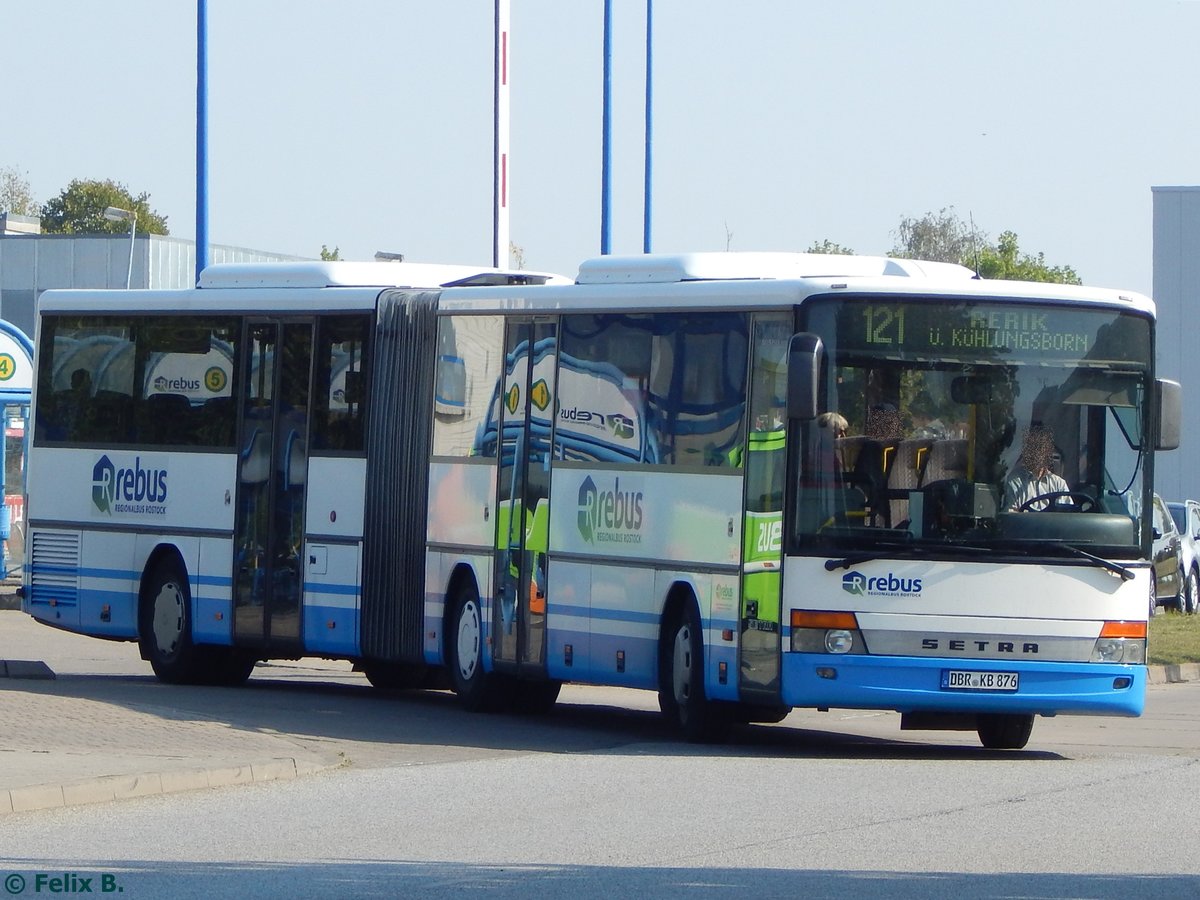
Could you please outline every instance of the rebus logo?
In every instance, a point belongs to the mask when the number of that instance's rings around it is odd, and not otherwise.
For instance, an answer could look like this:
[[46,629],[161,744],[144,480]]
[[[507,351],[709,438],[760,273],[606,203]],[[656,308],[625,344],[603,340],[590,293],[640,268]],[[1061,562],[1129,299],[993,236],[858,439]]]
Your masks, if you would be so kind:
[[857,571],[853,571],[843,576],[842,581],[843,590],[855,596],[898,596],[919,594],[922,590],[922,578],[901,578],[890,572],[885,575],[874,577],[869,577]]
[[644,494],[639,490],[622,490],[619,478],[614,480],[613,490],[600,490],[589,475],[580,485],[578,497],[578,529],[584,540],[590,543],[624,543],[637,544],[642,542],[641,530],[644,518],[643,505]]
[[198,391],[202,383],[198,380],[184,377],[176,377],[170,378],[160,375],[153,382],[154,389],[161,393],[171,392],[180,393]]
[[93,468],[92,502],[99,512],[111,515],[115,513],[134,514],[165,515],[168,496],[167,487],[168,473],[166,469],[142,468],[140,456],[135,457],[132,466],[119,467],[105,454],[98,459]]

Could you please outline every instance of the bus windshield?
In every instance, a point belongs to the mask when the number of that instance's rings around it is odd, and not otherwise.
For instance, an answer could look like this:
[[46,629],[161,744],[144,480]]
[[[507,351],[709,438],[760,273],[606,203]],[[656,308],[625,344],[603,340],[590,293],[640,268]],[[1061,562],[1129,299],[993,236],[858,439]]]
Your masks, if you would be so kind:
[[799,467],[790,535],[794,551],[802,554],[923,553],[965,548],[1055,555],[1085,552],[1128,558],[1138,555],[1148,537],[1137,514],[1150,497],[1144,456],[1153,450],[1146,401],[1151,392],[1151,322],[1141,316],[1097,306],[912,297],[901,298],[819,297],[802,309],[800,327],[821,337],[825,351],[821,416],[798,424]]

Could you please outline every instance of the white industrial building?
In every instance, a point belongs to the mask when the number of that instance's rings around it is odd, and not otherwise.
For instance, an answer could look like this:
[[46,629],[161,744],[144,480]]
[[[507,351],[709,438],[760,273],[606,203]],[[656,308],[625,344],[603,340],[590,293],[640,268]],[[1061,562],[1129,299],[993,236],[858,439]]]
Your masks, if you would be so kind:
[[1200,499],[1200,375],[1200,328],[1190,312],[1200,297],[1200,186],[1153,186],[1153,296],[1158,309],[1157,358],[1159,376],[1179,381],[1183,388],[1184,410],[1180,450],[1157,454],[1155,485],[1158,492],[1167,500]]
[[[183,288],[195,285],[196,254],[194,242],[168,236],[139,233],[134,236],[115,234],[84,235],[64,234],[40,234],[38,218],[0,213],[0,317],[33,337],[35,299],[48,288],[125,288],[127,280],[132,288]],[[210,263],[296,260],[300,257],[219,245],[210,245]]]

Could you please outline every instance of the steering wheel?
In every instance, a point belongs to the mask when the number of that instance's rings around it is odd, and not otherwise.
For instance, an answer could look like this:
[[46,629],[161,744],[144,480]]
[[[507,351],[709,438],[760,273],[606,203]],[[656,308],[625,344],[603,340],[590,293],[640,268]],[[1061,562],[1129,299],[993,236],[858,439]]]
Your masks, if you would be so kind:
[[[1058,507],[1058,511],[1089,512],[1093,511],[1098,507],[1095,499],[1086,493],[1074,491],[1056,491],[1038,495],[1020,505],[1017,511],[1051,511]],[[1034,504],[1045,503],[1044,507],[1039,510],[1033,510]],[[1065,499],[1070,500],[1069,504],[1059,502]],[[1066,510],[1061,509],[1066,506]]]

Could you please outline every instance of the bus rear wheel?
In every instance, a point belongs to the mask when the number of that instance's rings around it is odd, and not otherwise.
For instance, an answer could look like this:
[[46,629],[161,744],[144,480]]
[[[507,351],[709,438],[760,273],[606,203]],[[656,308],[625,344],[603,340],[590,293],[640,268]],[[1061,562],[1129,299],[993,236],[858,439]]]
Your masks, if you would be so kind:
[[495,711],[504,705],[505,698],[501,676],[485,672],[483,662],[484,632],[484,618],[477,588],[472,583],[460,590],[450,619],[451,629],[447,636],[447,660],[453,688],[463,706],[472,711]]
[[989,749],[1021,749],[1025,747],[1031,735],[1034,719],[1034,715],[1012,714],[980,714],[977,719],[977,730],[982,745]]
[[201,674],[202,657],[192,642],[190,612],[190,591],[186,577],[177,563],[167,560],[156,565],[145,583],[145,591],[139,613],[139,641],[142,654],[150,663],[157,677],[162,681],[175,684],[194,683]]

